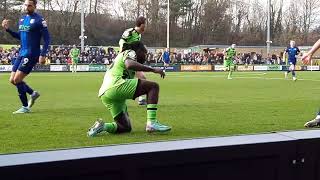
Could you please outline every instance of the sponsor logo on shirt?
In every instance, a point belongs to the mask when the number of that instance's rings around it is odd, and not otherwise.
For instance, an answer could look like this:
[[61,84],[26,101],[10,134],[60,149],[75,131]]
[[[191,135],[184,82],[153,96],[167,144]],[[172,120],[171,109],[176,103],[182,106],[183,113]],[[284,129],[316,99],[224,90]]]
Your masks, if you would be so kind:
[[29,31],[30,30],[30,26],[24,25],[19,25],[19,31]]

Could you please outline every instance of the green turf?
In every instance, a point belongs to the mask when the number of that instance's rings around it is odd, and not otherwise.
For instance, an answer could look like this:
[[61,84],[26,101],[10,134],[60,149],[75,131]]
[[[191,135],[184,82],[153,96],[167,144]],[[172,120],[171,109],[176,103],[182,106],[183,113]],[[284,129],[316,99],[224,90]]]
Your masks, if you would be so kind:
[[226,72],[213,72],[211,73],[168,73],[167,78],[163,80],[153,74],[147,74],[147,77],[160,83],[160,102],[158,116],[160,121],[173,127],[172,132],[165,134],[148,134],[144,131],[146,119],[146,107],[138,107],[137,102],[128,100],[129,112],[133,122],[133,132],[129,134],[119,135],[104,134],[95,138],[88,138],[85,134],[96,118],[101,117],[109,121],[111,120],[110,114],[97,97],[98,90],[103,78],[104,73],[79,73],[75,75],[68,73],[34,73],[25,81],[41,93],[41,97],[38,103],[32,108],[33,113],[24,115],[11,115],[20,105],[15,87],[8,83],[9,74],[0,74],[0,153],[10,153],[30,151],[102,145],[174,139],[254,133],[289,130],[302,129],[305,122],[313,117],[319,105],[320,72],[298,72],[300,80],[296,82],[283,79],[283,73],[277,72],[269,72],[265,75],[260,72],[241,73],[235,72],[233,80],[226,80]]

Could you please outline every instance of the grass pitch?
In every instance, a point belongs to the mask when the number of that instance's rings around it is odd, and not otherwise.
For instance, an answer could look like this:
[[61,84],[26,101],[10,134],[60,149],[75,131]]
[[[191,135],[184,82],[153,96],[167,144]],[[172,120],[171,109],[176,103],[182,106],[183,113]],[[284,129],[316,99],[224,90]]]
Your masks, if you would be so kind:
[[0,154],[31,151],[115,144],[187,138],[230,135],[302,129],[305,122],[313,118],[319,106],[320,72],[298,72],[299,81],[285,80],[282,72],[236,72],[233,80],[226,80],[226,72],[192,73],[179,73],[168,73],[164,80],[153,74],[146,74],[149,79],[159,82],[160,86],[160,98],[158,116],[161,122],[173,126],[172,132],[164,134],[148,134],[144,131],[146,120],[146,108],[138,106],[136,101],[128,100],[128,107],[133,126],[133,132],[129,134],[117,135],[104,134],[95,138],[88,138],[86,134],[87,130],[99,116],[110,122],[111,118],[108,110],[104,107],[97,95],[99,89],[103,79],[104,73],[33,73],[25,80],[29,85],[41,93],[41,97],[32,109],[32,113],[24,115],[11,115],[16,110],[21,106],[17,95],[16,88],[8,83],[9,74],[0,74]]

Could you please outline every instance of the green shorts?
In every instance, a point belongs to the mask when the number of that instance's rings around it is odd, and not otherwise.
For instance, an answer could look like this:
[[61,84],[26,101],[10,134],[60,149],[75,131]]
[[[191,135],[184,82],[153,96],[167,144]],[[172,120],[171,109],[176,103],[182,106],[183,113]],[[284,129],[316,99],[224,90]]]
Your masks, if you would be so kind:
[[117,117],[120,113],[125,112],[127,112],[126,100],[129,99],[133,99],[138,85],[138,79],[127,79],[124,83],[116,87],[109,89],[100,97],[102,101],[102,102],[109,110],[113,118]]
[[78,63],[79,59],[80,58],[71,58],[73,63],[76,64]]
[[234,64],[232,60],[225,60],[224,63],[224,67],[229,67],[234,66]]

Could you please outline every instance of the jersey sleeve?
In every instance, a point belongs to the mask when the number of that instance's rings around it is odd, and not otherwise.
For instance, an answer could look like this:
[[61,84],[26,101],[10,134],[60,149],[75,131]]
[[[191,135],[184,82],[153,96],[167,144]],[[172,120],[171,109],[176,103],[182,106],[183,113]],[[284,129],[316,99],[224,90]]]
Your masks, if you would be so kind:
[[132,28],[130,29],[125,30],[123,34],[122,35],[121,39],[125,40],[125,41],[131,36],[133,28],[132,30]]
[[46,56],[46,55],[48,51],[51,40],[47,25],[47,23],[44,18],[41,18],[40,23],[40,31],[44,40],[44,44],[40,55],[42,56]]
[[124,43],[127,42],[125,40],[121,38],[119,42],[119,52],[122,52]]
[[297,55],[301,52],[299,48],[297,46]]
[[9,29],[7,29],[6,32],[7,32],[13,37],[19,40],[20,40],[20,34],[17,32],[13,31]]

